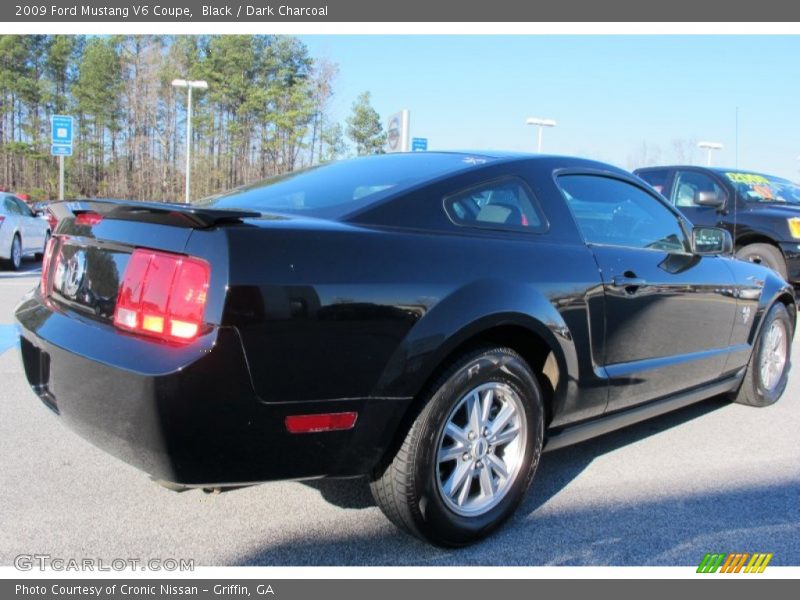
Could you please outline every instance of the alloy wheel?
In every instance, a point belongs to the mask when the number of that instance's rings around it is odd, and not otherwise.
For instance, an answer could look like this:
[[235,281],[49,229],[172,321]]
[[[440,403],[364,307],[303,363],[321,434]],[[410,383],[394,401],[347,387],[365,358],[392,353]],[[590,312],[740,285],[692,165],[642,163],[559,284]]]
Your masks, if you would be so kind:
[[439,493],[447,507],[458,515],[474,517],[484,514],[493,508],[507,495],[520,473],[528,435],[522,399],[511,386],[498,382],[490,382],[477,387],[463,396],[450,413],[440,434],[436,462],[436,480]]
[[787,354],[787,337],[784,325],[781,321],[775,320],[771,324],[764,338],[760,359],[759,367],[762,386],[769,392],[776,387],[781,378],[786,364]]

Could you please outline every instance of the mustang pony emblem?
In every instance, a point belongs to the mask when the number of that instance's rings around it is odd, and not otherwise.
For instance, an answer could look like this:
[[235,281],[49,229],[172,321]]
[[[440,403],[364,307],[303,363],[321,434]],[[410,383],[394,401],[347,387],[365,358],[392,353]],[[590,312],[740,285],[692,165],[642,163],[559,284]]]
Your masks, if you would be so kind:
[[78,251],[72,257],[67,260],[66,264],[60,263],[55,276],[55,285],[61,292],[64,295],[71,298],[75,298],[83,282],[86,268],[86,257],[84,251]]

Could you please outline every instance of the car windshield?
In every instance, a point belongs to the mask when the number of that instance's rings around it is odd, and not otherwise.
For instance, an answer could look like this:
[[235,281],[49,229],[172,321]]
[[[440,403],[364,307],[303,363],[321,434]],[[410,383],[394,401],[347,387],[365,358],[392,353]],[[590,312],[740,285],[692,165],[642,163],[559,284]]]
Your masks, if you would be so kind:
[[196,201],[195,205],[223,209],[234,209],[303,214],[316,217],[340,218],[398,192],[411,188],[418,184],[458,171],[465,170],[490,161],[489,157],[454,153],[420,153],[372,156],[330,163],[273,177],[257,183],[240,187],[228,192]]
[[726,172],[725,175],[738,191],[740,197],[749,202],[762,202],[779,203],[800,204],[800,186],[790,181],[776,177],[744,172]]

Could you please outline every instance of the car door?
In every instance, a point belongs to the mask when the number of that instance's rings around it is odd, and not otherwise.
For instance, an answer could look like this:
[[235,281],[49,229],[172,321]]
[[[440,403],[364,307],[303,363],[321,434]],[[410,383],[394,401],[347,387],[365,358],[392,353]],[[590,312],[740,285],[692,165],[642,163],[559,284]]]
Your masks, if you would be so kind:
[[713,193],[727,203],[727,194],[724,188],[709,174],[703,171],[688,169],[677,169],[670,192],[670,199],[673,205],[695,225],[722,227],[722,207],[700,205],[696,201],[701,192]]
[[0,203],[2,203],[3,226],[3,230],[1,239],[3,244],[3,251],[10,256],[10,250],[13,239],[14,232],[20,232],[20,237],[25,236],[22,227],[20,209],[14,201],[11,195],[5,194],[0,199]]
[[605,335],[597,352],[610,384],[608,410],[618,410],[712,381],[721,375],[728,354],[736,307],[732,291],[731,272],[722,258],[691,254],[686,230],[679,215],[648,189],[632,181],[597,172],[560,175],[558,181],[587,244],[593,252],[601,273],[604,291]]
[[41,252],[43,248],[45,233],[45,228],[42,220],[36,217],[34,213],[26,203],[18,198],[12,196],[12,200],[17,206],[20,217],[20,227],[23,232],[22,236],[23,240],[23,253]]
[[14,217],[7,208],[6,203],[7,196],[4,194],[0,194],[0,256],[5,256],[5,254],[10,252],[14,225],[13,221]]

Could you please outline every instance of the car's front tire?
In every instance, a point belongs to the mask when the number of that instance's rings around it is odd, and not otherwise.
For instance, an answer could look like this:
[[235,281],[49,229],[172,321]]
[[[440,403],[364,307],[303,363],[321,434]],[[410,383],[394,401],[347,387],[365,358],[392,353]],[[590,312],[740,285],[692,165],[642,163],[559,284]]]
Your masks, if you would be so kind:
[[735,255],[742,260],[756,263],[770,268],[781,276],[785,281],[787,278],[788,271],[785,259],[780,249],[770,244],[764,243],[755,243],[744,246]]
[[734,399],[738,403],[759,407],[768,406],[776,402],[782,396],[787,384],[793,334],[793,325],[786,308],[781,302],[776,302],[767,313],[752,354],[744,380]]
[[402,529],[436,544],[447,546],[462,546],[485,537],[513,513],[523,498],[538,466],[544,436],[544,414],[542,394],[536,378],[527,364],[515,351],[505,348],[491,348],[470,353],[455,362],[428,391],[421,409],[396,454],[378,468],[370,485],[374,498],[387,517]]

